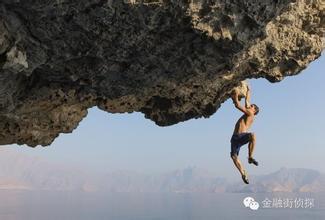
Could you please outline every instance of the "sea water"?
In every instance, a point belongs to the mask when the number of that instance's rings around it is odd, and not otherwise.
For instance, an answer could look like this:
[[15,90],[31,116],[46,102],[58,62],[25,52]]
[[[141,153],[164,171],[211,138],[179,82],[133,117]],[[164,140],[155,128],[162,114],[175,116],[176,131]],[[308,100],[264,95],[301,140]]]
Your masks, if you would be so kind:
[[[3,220],[219,220],[235,219],[246,220],[260,219],[313,220],[325,220],[325,194],[307,193],[278,193],[266,194],[252,193],[248,194],[234,193],[115,193],[75,192],[23,191],[0,191],[0,219]],[[252,197],[255,201],[259,203],[259,207],[256,211],[249,207],[245,207],[243,200],[247,197]],[[294,203],[290,206],[280,205],[279,202],[285,200],[294,202],[299,200],[312,201],[312,203],[296,207]]]

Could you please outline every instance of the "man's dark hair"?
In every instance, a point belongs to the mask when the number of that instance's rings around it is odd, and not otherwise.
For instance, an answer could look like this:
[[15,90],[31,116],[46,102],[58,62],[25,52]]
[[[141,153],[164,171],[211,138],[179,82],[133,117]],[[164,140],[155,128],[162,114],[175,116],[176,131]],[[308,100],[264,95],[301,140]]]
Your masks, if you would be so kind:
[[259,108],[256,104],[252,104],[252,107],[253,105],[256,111],[254,115],[257,115],[259,112]]

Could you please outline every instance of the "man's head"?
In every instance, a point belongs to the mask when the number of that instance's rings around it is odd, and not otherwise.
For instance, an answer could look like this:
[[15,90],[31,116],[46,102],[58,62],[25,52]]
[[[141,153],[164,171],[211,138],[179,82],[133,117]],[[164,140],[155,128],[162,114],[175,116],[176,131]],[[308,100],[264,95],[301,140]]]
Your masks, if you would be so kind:
[[259,112],[259,107],[255,104],[251,104],[250,109],[251,107],[254,111],[254,115],[257,115]]

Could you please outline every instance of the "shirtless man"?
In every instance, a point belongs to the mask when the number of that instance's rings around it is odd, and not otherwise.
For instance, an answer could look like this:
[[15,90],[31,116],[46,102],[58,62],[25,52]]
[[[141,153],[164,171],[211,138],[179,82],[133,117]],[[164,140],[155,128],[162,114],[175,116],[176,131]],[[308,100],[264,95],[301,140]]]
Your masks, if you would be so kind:
[[255,134],[247,131],[251,126],[253,122],[255,115],[257,115],[260,109],[254,104],[250,104],[250,92],[248,86],[245,99],[245,107],[241,106],[240,102],[238,98],[238,92],[236,91],[232,94],[232,98],[236,108],[243,112],[245,114],[240,117],[236,124],[231,140],[231,157],[235,165],[241,174],[243,181],[247,184],[249,184],[247,174],[242,165],[238,157],[240,147],[248,143],[249,143],[248,148],[249,151],[248,156],[248,163],[252,163],[258,167],[258,162],[252,157],[254,152],[255,144]]

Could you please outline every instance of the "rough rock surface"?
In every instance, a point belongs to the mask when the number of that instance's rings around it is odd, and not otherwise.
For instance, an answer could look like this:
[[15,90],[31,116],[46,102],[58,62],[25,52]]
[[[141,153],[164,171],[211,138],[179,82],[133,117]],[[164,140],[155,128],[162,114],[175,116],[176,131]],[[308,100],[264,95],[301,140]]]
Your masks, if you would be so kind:
[[111,113],[140,112],[160,126],[170,125],[193,118],[210,117],[229,96],[230,91],[243,80],[249,78],[265,78],[272,82],[280,81],[283,77],[297,74],[311,62],[320,56],[324,46],[325,12],[324,0],[155,0],[91,0],[0,0],[0,144],[18,143],[31,146],[48,145],[61,133],[70,133],[87,114],[87,109],[94,106]]

